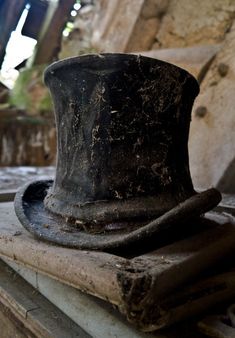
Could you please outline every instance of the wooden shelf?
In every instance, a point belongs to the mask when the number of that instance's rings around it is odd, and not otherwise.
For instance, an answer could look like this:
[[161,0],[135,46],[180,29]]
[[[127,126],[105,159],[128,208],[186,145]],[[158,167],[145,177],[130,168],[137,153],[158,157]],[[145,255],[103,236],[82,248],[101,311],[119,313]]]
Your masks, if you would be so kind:
[[44,297],[13,270],[0,259],[0,311],[1,333],[1,337],[8,338],[17,337],[21,338],[34,337],[49,338],[82,337],[87,338],[91,336],[84,331],[69,318],[65,315],[55,306]]
[[[158,311],[158,306],[165,297],[179,289],[182,285],[194,279],[209,267],[213,266],[224,257],[235,251],[235,225],[229,221],[210,229],[188,238],[163,247],[143,255],[137,256],[130,259],[123,257],[102,252],[74,250],[49,244],[33,238],[21,225],[15,215],[12,201],[5,203],[0,203],[0,255],[59,281],[116,305],[129,321],[144,331],[150,331],[170,324],[172,318],[163,317]],[[188,316],[185,312],[179,320]],[[220,224],[220,215],[216,219]]]

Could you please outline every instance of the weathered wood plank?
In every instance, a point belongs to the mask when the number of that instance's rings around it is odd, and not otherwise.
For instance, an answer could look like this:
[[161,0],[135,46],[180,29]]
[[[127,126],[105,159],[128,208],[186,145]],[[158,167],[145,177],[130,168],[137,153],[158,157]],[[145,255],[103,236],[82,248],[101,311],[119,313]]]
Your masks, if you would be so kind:
[[0,193],[0,202],[8,202],[13,201],[16,193],[16,190],[14,189],[10,190],[1,190]]
[[[157,329],[168,326],[191,317],[194,317],[199,315],[219,304],[229,301],[231,302],[235,296],[235,271],[228,271],[230,272],[220,273],[214,276],[202,279],[173,293],[161,301],[158,305],[158,314],[155,319],[155,328]],[[234,333],[235,335],[235,328]]]
[[235,338],[235,329],[231,326],[224,324],[220,316],[213,315],[215,316],[209,316],[204,319],[200,321],[198,325],[200,330],[206,337],[221,338]]
[[0,224],[0,255],[9,258],[71,286],[106,300],[117,305],[130,321],[144,330],[153,330],[155,317],[148,314],[157,311],[157,306],[164,297],[195,277],[208,268],[213,266],[223,258],[235,251],[235,225],[230,218],[226,219],[213,215],[213,219],[217,221],[217,226],[212,225],[210,229],[188,238],[163,247],[150,253],[129,259],[101,252],[75,250],[52,245],[34,239],[19,223],[15,216],[12,203],[0,203],[0,210],[1,217]]
[[[126,337],[139,338],[148,338],[152,337],[161,338],[165,338],[165,335],[155,335],[145,334],[138,331],[126,321],[112,305],[95,297],[83,293],[78,290],[53,279],[49,277],[33,271],[14,262],[3,259],[8,264],[27,281],[34,286],[36,285],[38,291],[56,306],[79,326],[81,327],[89,334],[93,337],[100,338]],[[34,276],[35,274],[37,281],[35,285]]]
[[223,194],[223,198],[221,202],[216,208],[219,212],[225,212],[234,216],[235,216],[235,195],[225,194]]
[[4,256],[8,257],[34,269],[82,290],[108,300],[115,304],[121,303],[121,297],[117,279],[117,273],[122,265],[126,263],[126,259],[105,253],[74,250],[48,244],[34,239],[19,223],[15,215],[12,203],[0,203],[0,254]]
[[31,337],[24,332],[22,332],[26,330],[22,327],[22,323],[19,321],[10,313],[8,308],[4,307],[3,307],[0,302],[0,313],[1,333],[1,337],[6,338],[13,338],[11,337],[18,338],[32,338],[32,335]]
[[[32,65],[45,64],[51,62],[57,57],[60,50],[60,46],[62,37],[62,32],[69,17],[72,7],[76,0],[61,0],[56,3],[51,2],[48,12],[43,24],[37,46],[36,46],[34,55],[32,59]],[[56,9],[51,8],[56,5]]]
[[[57,338],[74,337],[91,337],[51,303],[47,300],[25,281],[13,270],[0,260],[0,312],[14,323],[16,332],[19,333],[19,337],[21,337],[21,331],[23,337]],[[5,332],[12,332],[12,328],[10,324],[6,327]],[[5,338],[12,337],[8,335],[3,337]]]

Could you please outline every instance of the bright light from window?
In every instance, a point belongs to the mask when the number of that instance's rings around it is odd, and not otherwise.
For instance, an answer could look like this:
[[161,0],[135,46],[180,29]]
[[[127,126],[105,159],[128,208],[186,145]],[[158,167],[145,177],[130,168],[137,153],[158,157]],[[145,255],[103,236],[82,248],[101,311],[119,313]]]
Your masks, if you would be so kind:
[[69,31],[68,30],[64,30],[63,33],[64,38],[65,37],[69,36]]
[[1,74],[3,80],[9,87],[13,86],[18,73],[14,68],[23,61],[31,56],[33,53],[34,48],[37,42],[36,40],[25,36],[21,35],[21,31],[27,16],[30,6],[26,4],[26,7],[22,14],[15,31],[13,31],[7,45],[6,50],[6,54],[2,65]]
[[77,11],[76,10],[72,10],[71,12],[71,16],[75,17],[77,15]]
[[77,3],[75,3],[74,6],[73,6],[76,11],[77,11],[81,8],[81,4]]

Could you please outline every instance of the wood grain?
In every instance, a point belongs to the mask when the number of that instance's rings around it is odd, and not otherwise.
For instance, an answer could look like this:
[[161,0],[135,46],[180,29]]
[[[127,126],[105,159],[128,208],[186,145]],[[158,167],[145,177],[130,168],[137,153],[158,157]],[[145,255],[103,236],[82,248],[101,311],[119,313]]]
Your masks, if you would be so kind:
[[0,260],[0,319],[5,319],[3,323],[1,321],[1,337],[7,338],[16,337],[26,337],[30,338],[37,337],[43,338],[86,337],[90,337],[90,336],[52,304],[19,276],[16,272]]
[[133,323],[145,331],[151,331],[155,328],[156,313],[149,317],[149,311],[156,311],[163,298],[180,288],[184,283],[191,282],[209,267],[213,267],[221,260],[235,251],[235,227],[230,218],[214,215],[210,216],[217,222],[212,224],[211,228],[188,238],[163,247],[152,252],[139,256],[130,259],[102,252],[75,250],[52,245],[34,239],[19,223],[14,213],[13,204],[9,203],[0,203],[0,255],[11,259],[32,269],[64,283],[108,301],[118,306],[119,310]]

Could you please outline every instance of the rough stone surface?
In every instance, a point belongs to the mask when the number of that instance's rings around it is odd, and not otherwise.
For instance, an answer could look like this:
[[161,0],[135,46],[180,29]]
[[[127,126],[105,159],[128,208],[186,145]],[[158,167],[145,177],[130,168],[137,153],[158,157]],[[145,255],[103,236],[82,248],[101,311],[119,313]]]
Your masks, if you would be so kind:
[[160,48],[182,47],[199,44],[212,44],[221,42],[224,38],[226,33],[231,27],[235,14],[235,0],[230,0],[171,0],[166,14],[163,19],[162,24],[156,36],[156,43],[153,45],[153,49]]
[[[230,166],[230,171],[234,169],[235,145],[235,101],[235,61],[234,57],[235,43],[235,24],[233,24],[230,32],[227,36],[226,40],[211,66],[201,86],[201,93],[198,97],[195,103],[191,127],[189,144],[190,158],[190,164],[194,185],[198,187],[203,187],[212,185],[216,185],[220,182],[221,187],[230,186],[228,181],[233,176],[227,170]],[[203,110],[204,112],[203,116],[197,113]],[[227,71],[221,73],[221,67]],[[226,175],[223,179],[224,173]]]

